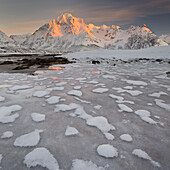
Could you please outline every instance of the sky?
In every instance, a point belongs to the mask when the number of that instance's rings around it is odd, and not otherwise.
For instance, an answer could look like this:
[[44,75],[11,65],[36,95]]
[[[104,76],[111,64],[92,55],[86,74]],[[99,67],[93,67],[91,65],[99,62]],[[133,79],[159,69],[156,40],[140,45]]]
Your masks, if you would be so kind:
[[159,35],[164,34],[170,34],[170,0],[0,0],[0,30],[4,32],[8,35],[17,34],[22,34],[29,33],[33,32],[43,25],[50,22],[52,19],[56,19],[60,15],[66,13],[70,13],[76,17],[83,18],[86,24],[92,23],[99,26],[103,24],[110,25],[119,25],[123,29],[127,28],[131,25],[141,25],[145,24],[155,33]]

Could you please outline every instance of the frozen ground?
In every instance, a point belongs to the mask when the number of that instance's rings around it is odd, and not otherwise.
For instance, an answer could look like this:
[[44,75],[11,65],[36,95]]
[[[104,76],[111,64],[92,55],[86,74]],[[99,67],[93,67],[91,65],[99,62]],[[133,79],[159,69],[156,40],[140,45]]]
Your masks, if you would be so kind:
[[149,61],[144,63],[124,64],[118,64],[114,66],[102,64],[98,65],[82,64],[76,64],[64,65],[53,67],[54,70],[41,71],[33,76],[22,74],[0,74],[0,153],[0,167],[5,170],[28,170],[29,168],[38,170],[42,169],[57,170],[57,169],[70,170],[157,170],[156,169],[169,170],[170,166],[170,80],[165,72],[169,71],[169,63],[153,63]]

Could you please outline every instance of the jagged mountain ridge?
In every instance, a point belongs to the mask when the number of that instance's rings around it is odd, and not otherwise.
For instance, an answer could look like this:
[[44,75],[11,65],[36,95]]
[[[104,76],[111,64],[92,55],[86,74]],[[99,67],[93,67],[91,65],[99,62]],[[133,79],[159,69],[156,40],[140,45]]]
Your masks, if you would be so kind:
[[32,34],[26,41],[22,43],[23,46],[27,46],[31,48],[39,49],[45,49],[50,51],[61,50],[71,50],[71,51],[90,48],[94,47],[101,47],[117,49],[120,48],[136,49],[149,47],[152,46],[168,45],[163,41],[150,30],[146,25],[140,26],[132,26],[127,30],[123,30],[118,26],[113,25],[109,26],[104,25],[100,27],[92,24],[86,25],[83,19],[74,17],[70,14],[66,13],[66,14],[59,16],[56,20],[52,20],[49,24],[45,24]]
[[170,34],[164,34],[160,36],[161,39],[166,42],[170,45]]
[[162,40],[149,29],[146,25],[140,26],[131,26],[126,30],[121,29],[120,27],[115,25],[109,26],[104,25],[102,26],[95,26],[92,24],[86,24],[83,19],[74,17],[70,14],[66,13],[66,14],[60,16],[56,19],[53,20],[49,23],[44,25],[34,32],[33,34],[20,36],[10,36],[11,39],[21,47],[31,49],[37,51],[43,51],[50,52],[54,53],[58,51],[74,51],[87,50],[97,48],[125,49],[137,49],[144,48],[152,46],[163,46],[168,44]]

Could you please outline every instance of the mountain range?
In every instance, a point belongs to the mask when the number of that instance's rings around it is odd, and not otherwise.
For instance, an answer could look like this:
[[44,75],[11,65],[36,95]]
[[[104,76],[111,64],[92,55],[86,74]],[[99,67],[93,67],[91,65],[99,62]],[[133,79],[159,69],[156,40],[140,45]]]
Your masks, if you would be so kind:
[[59,51],[74,51],[87,50],[99,48],[120,49],[138,49],[145,48],[153,46],[164,46],[168,45],[169,41],[169,36],[162,36],[162,38],[153,33],[146,25],[138,26],[131,26],[126,30],[121,29],[120,27],[115,25],[109,26],[104,25],[100,26],[96,26],[92,24],[86,24],[83,19],[74,17],[70,13],[66,13],[53,20],[49,23],[42,26],[32,34],[16,35],[12,35],[9,37],[4,33],[0,30],[0,53],[16,52],[27,53],[33,52],[44,53],[55,53]]

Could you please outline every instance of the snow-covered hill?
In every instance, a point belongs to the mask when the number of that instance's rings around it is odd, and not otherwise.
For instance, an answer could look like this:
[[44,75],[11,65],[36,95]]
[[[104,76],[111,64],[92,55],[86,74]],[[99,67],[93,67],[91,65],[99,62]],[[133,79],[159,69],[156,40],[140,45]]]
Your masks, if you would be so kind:
[[170,34],[168,35],[169,34],[164,34],[160,36],[161,39],[169,44],[170,44]]

